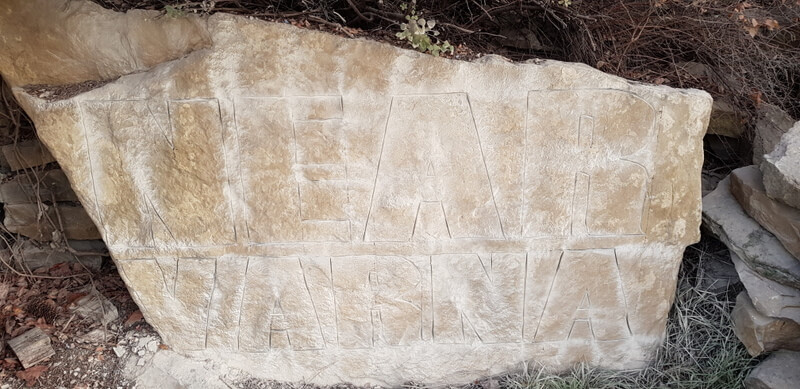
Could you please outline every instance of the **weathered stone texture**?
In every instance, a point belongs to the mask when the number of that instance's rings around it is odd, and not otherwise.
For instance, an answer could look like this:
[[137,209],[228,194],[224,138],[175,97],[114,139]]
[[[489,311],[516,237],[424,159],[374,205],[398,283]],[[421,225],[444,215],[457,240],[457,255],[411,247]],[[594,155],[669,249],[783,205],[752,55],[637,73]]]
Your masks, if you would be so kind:
[[749,166],[732,171],[731,177],[731,192],[748,215],[754,219],[763,227],[774,235],[795,258],[800,258],[800,210],[786,205],[779,201],[770,198],[767,194],[762,181],[762,175],[757,166]]
[[795,121],[792,117],[778,107],[770,104],[764,103],[757,108],[757,118],[752,142],[753,148],[753,163],[757,165],[761,164],[764,158],[764,155],[772,152],[780,141],[782,136],[794,125]]
[[[201,49],[211,43],[200,19],[191,16],[179,18],[163,17],[159,12],[134,10],[126,14],[111,12],[89,1],[54,0],[3,0],[0,6],[0,65],[4,79],[12,85],[43,84],[69,84],[92,80],[107,80],[178,58],[196,49]],[[34,42],[36,46],[29,46],[24,42]]]
[[20,234],[39,241],[60,240],[52,234],[63,232],[65,238],[69,239],[84,240],[100,239],[101,235],[93,222],[83,207],[68,205],[50,205],[42,203],[38,204],[8,204],[4,205],[5,216],[3,224],[10,232]]
[[81,250],[80,245],[75,245],[76,241],[70,242],[70,246],[81,254],[76,256],[66,250],[60,251],[55,250],[45,244],[40,244],[30,240],[26,240],[17,248],[13,251],[9,249],[0,251],[1,255],[8,256],[15,255],[15,258],[21,261],[27,269],[47,268],[60,263],[80,263],[84,266],[92,270],[100,270],[102,263],[102,258],[101,253]]
[[744,385],[745,389],[797,389],[800,385],[800,352],[794,352],[782,350],[772,354],[755,368],[744,381]]
[[735,253],[731,253],[732,260],[743,284],[753,304],[758,311],[768,316],[778,318],[785,318],[800,323],[800,290],[777,283],[760,275],[748,267]]
[[727,177],[719,183],[715,190],[703,198],[703,219],[707,227],[735,254],[757,273],[764,277],[794,288],[800,288],[800,262],[787,251],[776,237],[763,228],[754,220],[747,215],[731,192],[731,178]]
[[726,101],[720,100],[715,100],[713,104],[707,133],[717,135],[735,138],[739,137],[744,133],[746,120],[740,110],[732,104]]
[[745,346],[748,352],[753,356],[757,356],[763,353],[781,349],[800,350],[800,324],[788,319],[775,318],[764,315],[756,309],[746,292],[741,292],[737,297],[736,304],[731,315],[735,333],[739,339]]
[[0,147],[4,159],[10,169],[16,171],[44,165],[56,161],[48,150],[38,140],[28,140],[13,144],[5,145]]
[[75,202],[79,201],[73,190],[71,188],[68,179],[62,170],[58,169],[54,170],[32,172],[18,175],[4,183],[0,184],[0,203],[9,204],[33,204],[40,201],[49,202]]
[[787,133],[783,135],[780,142],[771,153],[765,156],[763,161],[760,166],[763,173],[764,183],[766,191],[769,196],[795,208],[800,208],[800,122],[797,122]]
[[212,47],[68,99],[49,102],[14,89],[100,231],[142,311],[171,348],[226,360],[263,377],[329,383],[461,382],[507,369],[526,359],[561,369],[579,361],[612,368],[642,367],[662,340],[683,248],[699,238],[702,142],[712,100],[703,92],[633,84],[582,65],[558,63],[516,64],[489,57],[473,63],[441,59],[365,40],[350,40],[314,31],[217,14],[206,21]]

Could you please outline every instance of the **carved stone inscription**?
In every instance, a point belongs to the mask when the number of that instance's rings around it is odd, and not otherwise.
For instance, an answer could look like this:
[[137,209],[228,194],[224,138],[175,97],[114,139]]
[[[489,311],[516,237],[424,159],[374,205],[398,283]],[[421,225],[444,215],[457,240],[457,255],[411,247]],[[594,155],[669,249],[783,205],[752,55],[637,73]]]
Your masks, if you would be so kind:
[[[383,142],[364,240],[369,241],[407,241],[414,237],[426,239],[475,238],[503,238],[502,231],[480,141],[466,93],[436,95],[402,96],[393,97],[383,138]],[[469,192],[456,189],[469,186]]]
[[272,379],[333,384],[345,381],[393,386],[409,381],[448,383],[496,374],[526,359],[559,369],[580,362],[615,368],[641,367],[662,339],[683,248],[699,239],[702,136],[712,102],[706,93],[632,84],[584,66],[550,62],[539,64],[508,63],[488,57],[476,62],[454,61],[403,51],[391,46],[217,14],[202,22],[211,37],[208,48],[63,100],[48,101],[14,90],[35,121],[41,138],[62,166],[80,200],[95,221],[145,317],[175,350],[250,363]]
[[[408,346],[418,343],[457,344],[494,344],[581,341],[619,341],[632,337],[628,322],[628,307],[614,250],[568,250],[561,251],[485,254],[443,254],[428,256],[281,257],[277,258],[260,257],[205,259],[186,258],[172,261],[146,259],[123,261],[123,271],[137,286],[149,282],[148,293],[139,295],[148,308],[191,320],[201,325],[185,326],[173,320],[176,336],[170,340],[190,349],[210,347],[253,352],[265,352],[272,349],[315,350],[328,348],[361,349]],[[224,275],[226,282],[214,282]]]
[[[643,234],[642,226],[649,173],[643,162],[637,161],[636,154],[646,148],[653,140],[655,113],[653,107],[636,95],[621,91],[607,90],[578,91],[531,91],[528,96],[528,123],[526,131],[526,153],[523,222],[524,236],[531,237],[553,235],[628,235]],[[547,101],[560,101],[565,105],[540,104]]]
[[[350,203],[352,178],[348,172],[348,120],[342,95],[239,97],[232,101],[234,121],[231,132],[238,155],[225,155],[220,103],[215,99],[155,101],[150,100],[88,101],[81,104],[88,142],[97,146],[90,152],[96,194],[108,240],[129,247],[252,245],[295,244],[299,249],[310,243],[365,245],[455,241],[518,242],[530,238],[642,237],[655,127],[655,109],[638,96],[618,90],[529,91],[519,173],[522,231],[505,231],[498,207],[486,144],[467,93],[395,95],[388,102],[368,203]],[[628,308],[615,249],[570,249],[478,252],[414,249],[403,255],[363,255],[309,256],[306,249],[293,256],[268,257],[248,255],[222,258],[140,259],[124,261],[126,271],[148,275],[130,276],[131,282],[155,282],[140,296],[146,306],[172,311],[205,325],[171,326],[172,341],[190,349],[217,348],[259,353],[274,350],[368,349],[418,344],[490,344],[621,341],[632,337]],[[230,203],[218,200],[231,197],[233,181],[241,184],[241,200],[244,231],[236,233]],[[566,101],[571,108],[537,103],[550,100]],[[176,192],[152,183],[159,180],[173,182]],[[179,214],[193,214],[196,220],[181,224]],[[353,224],[362,224],[363,235],[353,234]],[[229,165],[240,167],[231,180]],[[134,196],[108,196],[128,191]],[[210,227],[198,233],[197,224]],[[136,215],[132,221],[120,215]]]
[[[96,198],[107,240],[113,243],[134,246],[154,247],[176,245],[201,245],[234,243],[236,239],[229,203],[225,201],[226,169],[222,138],[219,108],[217,100],[173,100],[159,103],[147,100],[87,101],[80,104],[86,127],[103,130],[85,132],[87,142]],[[207,226],[201,231],[194,229],[199,225]],[[170,185],[159,185],[168,181]]]

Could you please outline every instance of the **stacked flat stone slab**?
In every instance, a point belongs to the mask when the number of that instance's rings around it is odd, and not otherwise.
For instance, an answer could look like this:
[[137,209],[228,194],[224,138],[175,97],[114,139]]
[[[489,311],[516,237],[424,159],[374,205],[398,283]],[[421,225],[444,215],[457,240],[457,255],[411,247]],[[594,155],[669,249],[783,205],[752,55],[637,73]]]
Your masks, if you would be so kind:
[[749,166],[735,170],[731,176],[731,192],[747,214],[760,224],[763,228],[772,233],[789,253],[796,258],[800,258],[800,210],[769,197],[762,180],[762,172],[755,166]]
[[796,389],[800,384],[800,357],[800,352],[780,351],[772,355],[754,369],[744,382],[745,389]]
[[788,249],[796,248],[797,234],[797,210],[765,196],[760,172],[755,165],[735,170],[729,177],[720,182],[716,190],[703,199],[704,222],[728,247],[740,278],[746,289],[738,298],[733,319],[737,334],[753,356],[779,349],[797,349],[800,345],[795,339],[800,331],[800,262]]
[[771,153],[765,156],[763,161],[760,166],[764,174],[764,183],[767,193],[770,197],[796,208],[800,208],[800,122],[797,122],[790,130],[783,135],[780,142]]
[[[512,368],[524,360],[564,369],[579,361],[614,369],[643,367],[662,340],[683,249],[699,238],[702,140],[712,101],[706,93],[630,83],[586,66],[553,62],[516,64],[491,56],[472,63],[442,59],[366,40],[353,40],[289,26],[218,14],[198,24],[211,39],[209,47],[67,99],[51,101],[14,89],[97,225],[145,317],[175,350],[210,358],[222,358],[258,376],[290,381],[400,384],[404,382],[459,383]],[[85,23],[119,16],[75,1],[92,10]],[[80,32],[68,31],[65,39],[82,39]],[[6,18],[0,11],[0,24],[25,22]],[[10,1],[19,8],[29,2]]]
[[734,332],[752,356],[756,356],[779,349],[800,350],[800,324],[791,320],[766,316],[758,311],[753,305],[748,294],[745,290],[737,296],[736,303],[731,316],[734,323]]
[[794,288],[800,288],[800,262],[787,251],[778,239],[760,225],[745,212],[731,192],[731,178],[729,177],[719,183],[714,191],[703,198],[703,217],[705,224],[723,243],[755,272],[765,277]]
[[[796,125],[785,134],[772,153],[765,155],[760,167],[750,166],[734,170],[731,175],[720,183],[716,190],[704,198],[704,220],[708,226],[730,249],[733,262],[746,290],[739,295],[732,316],[736,334],[753,356],[778,350],[800,350],[800,258],[800,211],[794,201],[800,191],[795,178],[800,176],[800,154],[795,153],[799,145],[797,138],[800,134],[800,126]],[[798,381],[784,378],[796,373],[796,367],[774,362],[796,354],[779,351],[755,369],[744,385],[749,388],[795,387]]]

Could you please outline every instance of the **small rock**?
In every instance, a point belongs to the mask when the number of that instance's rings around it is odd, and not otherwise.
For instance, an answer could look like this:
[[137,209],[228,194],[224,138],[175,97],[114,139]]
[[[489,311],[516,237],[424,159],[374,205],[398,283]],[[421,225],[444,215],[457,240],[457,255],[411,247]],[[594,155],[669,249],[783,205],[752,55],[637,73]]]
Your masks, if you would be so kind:
[[722,180],[713,192],[703,198],[703,222],[723,243],[752,269],[760,275],[782,284],[796,288],[800,288],[800,262],[789,253],[777,239],[746,214],[731,192],[730,187],[730,177]]
[[766,192],[769,196],[795,208],[800,208],[800,122],[798,122],[782,137],[780,142],[771,153],[766,155],[760,166],[763,173],[763,180]]
[[762,181],[762,174],[758,167],[753,165],[734,170],[731,175],[731,192],[745,211],[763,227],[774,235],[795,258],[800,258],[800,209],[793,208],[781,202],[771,199],[767,194]]
[[140,357],[143,357],[146,353],[144,349],[141,349],[137,351],[137,355]]
[[145,359],[143,358],[139,358],[137,362],[137,366],[144,366],[146,363]]
[[106,336],[106,332],[102,329],[98,328],[87,333],[81,336],[77,339],[79,342],[86,343],[100,343],[104,341]]
[[800,385],[800,352],[794,352],[781,350],[774,353],[752,370],[744,382],[745,389],[797,389]]
[[709,69],[707,65],[701,63],[688,61],[690,62],[679,62],[675,64],[676,67],[679,71],[687,73],[689,75],[699,79],[711,77],[713,74],[713,70]]
[[123,357],[126,354],[127,350],[126,348],[120,346],[116,346],[112,348],[112,349],[116,356],[119,358]]
[[712,110],[707,130],[707,134],[712,134],[735,138],[740,137],[745,130],[746,119],[737,108],[728,102],[714,99]]
[[757,118],[754,131],[753,148],[753,163],[758,165],[763,161],[764,155],[772,152],[780,141],[782,136],[794,125],[795,120],[784,111],[778,107],[770,104],[761,104],[757,110]]
[[757,356],[763,353],[781,349],[787,349],[800,351],[800,324],[790,320],[769,317],[759,313],[753,305],[747,292],[741,292],[737,297],[735,306],[731,315],[736,335],[752,356]]
[[154,340],[149,342],[148,342],[146,347],[147,351],[151,352],[152,353],[156,352],[158,349],[159,342]]
[[145,349],[148,344],[149,343],[155,339],[151,336],[147,336],[142,338],[138,339],[137,344],[137,349]]

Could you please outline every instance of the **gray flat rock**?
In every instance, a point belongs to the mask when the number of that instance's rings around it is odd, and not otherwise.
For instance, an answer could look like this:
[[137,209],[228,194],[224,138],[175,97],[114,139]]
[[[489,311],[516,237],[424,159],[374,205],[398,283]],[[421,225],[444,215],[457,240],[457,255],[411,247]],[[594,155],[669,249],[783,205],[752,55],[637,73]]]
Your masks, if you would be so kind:
[[703,198],[703,220],[705,224],[722,242],[754,271],[764,277],[794,288],[800,288],[800,262],[791,255],[783,246],[777,238],[766,230],[746,214],[731,192],[730,187],[730,176],[719,183],[715,191]]
[[768,196],[762,181],[762,174],[757,166],[752,165],[734,170],[731,176],[731,192],[749,216],[756,220],[759,224],[774,235],[795,258],[800,258],[800,211]]
[[737,338],[741,341],[752,356],[757,356],[763,353],[781,349],[800,350],[800,325],[790,320],[770,317],[762,314],[754,307],[750,298],[746,292],[741,292],[737,297],[736,304],[731,314],[731,318]]
[[731,257],[741,280],[751,298],[753,304],[757,310],[767,316],[790,319],[800,324],[800,290],[774,282],[760,275],[754,271],[741,260],[735,253],[731,253]]
[[769,196],[793,207],[800,208],[800,122],[798,122],[786,133],[782,137],[780,142],[770,154],[765,155],[764,159],[760,166],[764,176],[764,183],[766,191]]
[[794,352],[782,350],[774,353],[768,358],[757,366],[744,381],[744,385],[746,389],[795,389],[800,388],[800,352]]

